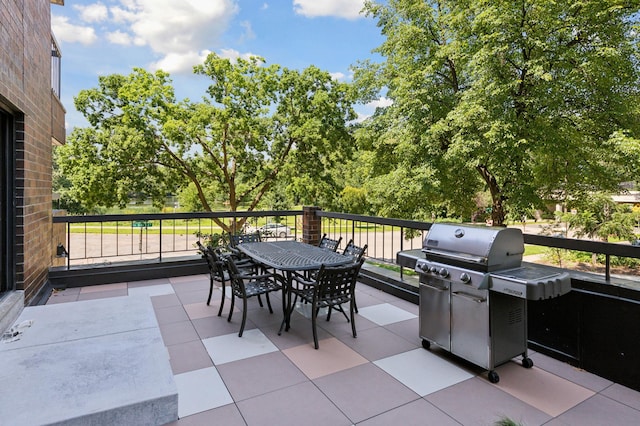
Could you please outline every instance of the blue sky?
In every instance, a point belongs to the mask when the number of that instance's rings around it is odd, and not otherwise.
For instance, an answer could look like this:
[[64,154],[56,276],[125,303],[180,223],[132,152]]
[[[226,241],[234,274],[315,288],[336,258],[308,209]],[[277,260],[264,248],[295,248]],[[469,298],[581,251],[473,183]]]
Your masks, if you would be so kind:
[[[202,99],[207,83],[206,77],[193,75],[192,68],[211,51],[228,58],[251,55],[261,56],[269,63],[299,70],[313,64],[342,81],[351,81],[350,66],[361,60],[376,57],[370,52],[382,43],[383,39],[373,19],[359,14],[365,0],[71,0],[67,0],[64,7],[52,5],[52,28],[62,52],[62,101],[67,111],[67,130],[87,124],[81,114],[75,111],[72,98],[81,90],[97,86],[98,76],[115,73],[129,74],[135,66],[151,70],[161,69],[170,72],[178,98]],[[376,103],[356,107],[361,118],[370,115],[375,108]]]

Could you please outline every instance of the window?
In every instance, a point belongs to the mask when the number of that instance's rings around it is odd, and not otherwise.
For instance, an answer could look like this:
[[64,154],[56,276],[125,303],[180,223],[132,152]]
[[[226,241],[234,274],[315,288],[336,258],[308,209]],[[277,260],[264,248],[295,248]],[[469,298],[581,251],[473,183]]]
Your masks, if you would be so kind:
[[51,83],[53,92],[60,100],[61,92],[60,94],[61,82],[61,53],[56,41],[52,34],[51,39]]
[[8,245],[12,243],[13,228],[13,176],[14,166],[13,162],[14,132],[13,117],[7,113],[0,109],[0,293],[12,290],[14,290],[15,285],[12,253],[15,251]]

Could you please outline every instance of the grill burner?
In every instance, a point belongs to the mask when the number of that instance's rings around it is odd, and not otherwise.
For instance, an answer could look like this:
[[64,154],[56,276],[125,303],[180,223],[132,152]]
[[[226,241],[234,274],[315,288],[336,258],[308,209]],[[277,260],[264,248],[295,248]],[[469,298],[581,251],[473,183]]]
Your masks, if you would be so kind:
[[493,368],[521,355],[524,368],[530,368],[533,364],[527,355],[527,300],[541,300],[562,295],[570,291],[570,275],[566,272],[539,265],[522,265],[524,246],[522,233],[519,229],[470,226],[457,224],[436,223],[432,225],[423,242],[422,257],[416,257],[414,253],[398,253],[399,263],[405,267],[414,262],[416,272],[420,273],[420,336],[423,340],[423,347],[428,348],[433,343],[488,370],[488,379],[496,384],[500,378]]

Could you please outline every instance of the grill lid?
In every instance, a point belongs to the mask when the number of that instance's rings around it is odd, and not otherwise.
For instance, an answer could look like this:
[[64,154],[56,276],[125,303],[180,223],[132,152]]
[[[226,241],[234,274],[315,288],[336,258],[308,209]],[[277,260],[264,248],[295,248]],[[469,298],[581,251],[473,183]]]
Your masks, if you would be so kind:
[[427,259],[443,262],[449,262],[474,269],[490,271],[509,268],[520,267],[524,250],[524,243],[521,230],[514,228],[504,228],[442,223],[433,223],[423,242],[423,251]]

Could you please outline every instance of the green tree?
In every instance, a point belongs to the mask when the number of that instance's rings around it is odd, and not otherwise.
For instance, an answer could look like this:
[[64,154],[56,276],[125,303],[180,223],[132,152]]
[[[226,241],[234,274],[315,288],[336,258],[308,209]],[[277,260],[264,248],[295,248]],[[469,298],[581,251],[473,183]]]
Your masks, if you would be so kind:
[[568,223],[570,229],[573,229],[577,237],[582,237],[595,238],[607,242],[609,238],[614,237],[631,241],[635,238],[634,233],[634,217],[629,206],[617,204],[609,194],[601,193],[596,193],[582,200],[570,203],[569,207],[576,210],[576,214],[568,213],[563,215],[561,219]]
[[477,191],[487,190],[491,196],[491,214],[494,225],[503,225],[509,208],[519,212],[543,205],[544,199],[582,197],[594,190],[614,190],[621,181],[632,180],[640,165],[639,119],[638,20],[639,2],[624,0],[587,0],[567,3],[548,0],[390,0],[378,3],[369,0],[364,9],[376,19],[386,40],[376,50],[384,59],[384,63],[362,62],[356,68],[356,81],[363,100],[370,100],[384,93],[394,104],[377,112],[360,133],[362,146],[374,150],[375,189],[406,215],[421,216],[440,204],[453,213],[466,215]]
[[87,213],[82,204],[76,200],[72,194],[73,187],[71,182],[68,177],[63,174],[57,164],[57,153],[58,147],[53,147],[52,188],[54,194],[57,194],[57,199],[53,199],[53,208],[65,210],[72,214],[80,214]]
[[327,177],[325,170],[350,152],[351,140],[346,124],[354,118],[349,87],[332,79],[328,73],[312,66],[300,71],[283,68],[277,65],[266,66],[261,58],[239,59],[235,62],[210,54],[204,63],[194,68],[195,73],[208,77],[212,81],[207,90],[208,97],[201,102],[177,101],[168,73],[160,71],[152,73],[136,68],[129,76],[113,75],[100,77],[98,88],[81,91],[75,99],[77,109],[83,113],[92,127],[75,130],[60,150],[59,165],[70,178],[77,197],[87,206],[125,204],[134,192],[145,193],[159,203],[167,193],[177,193],[183,188],[186,203],[210,212],[214,202],[222,198],[233,212],[242,204],[252,211],[285,170],[297,179],[307,179],[310,187],[321,185]]

